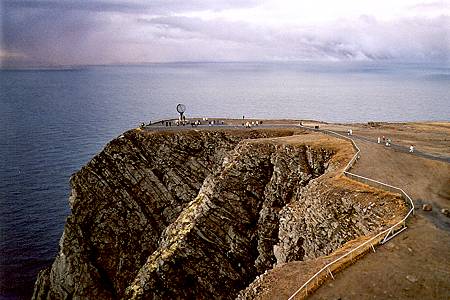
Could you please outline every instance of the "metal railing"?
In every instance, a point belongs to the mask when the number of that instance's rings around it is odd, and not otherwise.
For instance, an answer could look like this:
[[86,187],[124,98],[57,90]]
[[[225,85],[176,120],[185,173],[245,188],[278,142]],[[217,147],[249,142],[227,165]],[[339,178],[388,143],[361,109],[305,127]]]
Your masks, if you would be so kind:
[[[360,157],[360,150],[353,139],[338,133],[328,130],[318,130],[300,125],[300,127],[311,130],[324,132],[350,141],[357,152],[356,153],[344,169],[343,174],[352,179],[378,188],[383,187],[390,191],[398,192],[402,195],[406,202],[410,204],[410,209],[404,218],[392,226],[382,231],[368,240],[327,264],[311,277],[294,293],[287,300],[291,300],[303,290],[307,291],[305,296],[308,296],[308,285],[316,280],[315,288],[319,287],[319,276],[325,274],[325,278],[329,275],[334,279],[332,271],[333,271],[333,267],[338,270],[339,266],[335,263],[341,262],[345,264],[345,260],[350,256],[350,260],[355,256],[364,254],[366,251],[371,249],[375,251],[374,246],[385,243],[406,229],[406,221],[409,216],[414,213],[414,204],[411,198],[403,189],[372,179],[355,174],[348,171]],[[358,250],[363,250],[358,253]]]

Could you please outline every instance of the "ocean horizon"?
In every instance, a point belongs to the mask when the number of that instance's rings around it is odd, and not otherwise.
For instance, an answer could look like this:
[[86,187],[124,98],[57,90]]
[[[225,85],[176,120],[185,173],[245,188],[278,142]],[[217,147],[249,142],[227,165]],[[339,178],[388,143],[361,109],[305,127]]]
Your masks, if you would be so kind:
[[30,297],[37,272],[50,265],[56,254],[66,218],[70,212],[68,201],[70,176],[82,167],[112,139],[143,122],[177,117],[176,104],[183,103],[187,106],[186,117],[252,118],[257,119],[304,119],[343,123],[376,121],[387,122],[450,121],[450,65],[411,63],[397,63],[389,64],[377,62],[337,63],[278,62],[274,63],[204,62],[184,62],[135,65],[87,66],[80,67],[9,69],[0,70],[1,95],[0,100],[1,139],[0,144],[0,209],[1,213],[0,270],[0,299],[25,299]]

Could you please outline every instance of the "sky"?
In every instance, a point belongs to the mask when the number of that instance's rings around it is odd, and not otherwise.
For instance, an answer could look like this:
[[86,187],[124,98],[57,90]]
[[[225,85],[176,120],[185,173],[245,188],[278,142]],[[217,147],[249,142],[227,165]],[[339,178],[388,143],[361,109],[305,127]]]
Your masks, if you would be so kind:
[[190,61],[351,61],[392,60],[414,62],[450,63],[450,0],[435,1],[413,0],[232,0],[118,0],[112,1],[82,0],[0,0],[1,35],[0,40],[0,57],[2,66],[45,66],[111,64]]

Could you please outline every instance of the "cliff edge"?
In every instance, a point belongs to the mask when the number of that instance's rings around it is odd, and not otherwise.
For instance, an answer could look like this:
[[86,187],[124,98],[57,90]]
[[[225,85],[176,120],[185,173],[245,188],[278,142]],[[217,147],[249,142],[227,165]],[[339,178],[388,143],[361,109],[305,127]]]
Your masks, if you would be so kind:
[[256,130],[193,130],[165,132],[132,130],[112,141],[84,167],[71,178],[72,193],[69,199],[71,214],[67,219],[56,259],[51,267],[40,272],[35,287],[33,299],[133,299],[204,298],[233,299],[261,274],[279,264],[292,261],[303,261],[330,254],[348,241],[379,230],[404,210],[403,200],[394,195],[367,188],[340,177],[340,171],[354,153],[349,143],[320,135],[289,129],[260,129]]

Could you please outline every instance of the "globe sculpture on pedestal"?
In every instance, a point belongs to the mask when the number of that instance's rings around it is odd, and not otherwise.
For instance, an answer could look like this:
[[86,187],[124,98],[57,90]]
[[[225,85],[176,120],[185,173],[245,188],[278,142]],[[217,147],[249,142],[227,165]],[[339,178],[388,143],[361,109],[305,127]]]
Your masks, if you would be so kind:
[[182,122],[186,121],[185,120],[184,113],[186,109],[186,106],[183,104],[178,104],[176,108],[178,113],[180,114],[180,116],[179,120]]

